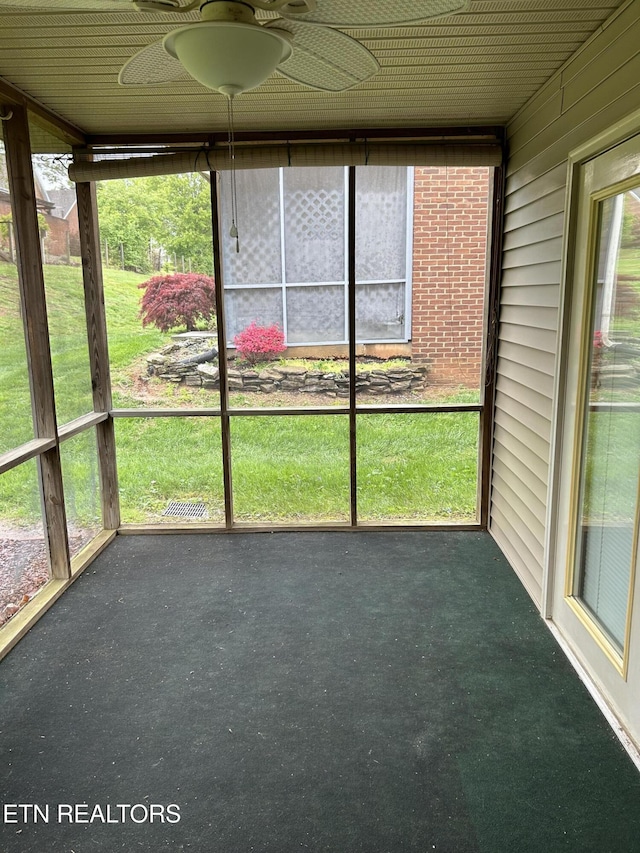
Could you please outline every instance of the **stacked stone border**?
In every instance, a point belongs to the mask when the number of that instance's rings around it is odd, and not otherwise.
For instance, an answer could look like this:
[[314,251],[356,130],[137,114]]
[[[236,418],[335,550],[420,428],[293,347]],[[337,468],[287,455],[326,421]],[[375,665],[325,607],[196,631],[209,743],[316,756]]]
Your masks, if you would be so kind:
[[[239,369],[231,365],[227,371],[229,391],[267,394],[281,391],[314,394],[345,398],[349,396],[349,370],[328,371],[310,370],[300,366],[277,364],[256,372],[250,367]],[[219,367],[213,362],[197,364],[185,362],[197,346],[171,344],[159,352],[147,357],[147,373],[168,382],[189,387],[215,390],[219,388]],[[430,366],[423,364],[384,370],[375,365],[356,374],[356,388],[358,392],[376,395],[396,394],[424,390]]]

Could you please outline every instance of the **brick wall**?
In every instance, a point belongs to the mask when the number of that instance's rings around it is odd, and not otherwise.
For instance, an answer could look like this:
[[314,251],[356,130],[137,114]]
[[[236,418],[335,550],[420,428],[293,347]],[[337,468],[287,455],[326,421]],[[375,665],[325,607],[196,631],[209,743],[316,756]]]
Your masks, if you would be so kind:
[[48,228],[44,242],[44,246],[46,254],[47,260],[54,258],[63,258],[68,259],[69,255],[69,224],[67,220],[49,215],[45,213],[45,218]]
[[[68,220],[52,216],[48,213],[43,213],[45,221],[48,227],[44,240],[45,262],[59,258],[67,260],[69,255],[69,243],[74,239],[70,232],[70,224]],[[8,254],[9,248],[9,237],[7,228],[3,227],[0,231],[0,249]],[[11,204],[6,201],[0,201],[0,216],[12,214]],[[75,246],[71,245],[72,251]]]
[[430,380],[442,384],[461,384],[479,387],[482,351],[487,244],[487,213],[491,169],[486,167],[415,167],[412,311],[412,360],[417,362],[428,360],[432,365]]

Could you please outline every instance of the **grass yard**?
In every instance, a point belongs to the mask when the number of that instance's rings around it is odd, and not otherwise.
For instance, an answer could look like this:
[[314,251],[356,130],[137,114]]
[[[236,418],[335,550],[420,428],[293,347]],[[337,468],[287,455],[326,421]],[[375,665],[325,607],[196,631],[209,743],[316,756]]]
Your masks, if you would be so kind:
[[[44,273],[58,423],[63,424],[93,409],[84,310],[82,272],[80,268],[45,264]],[[33,437],[27,364],[20,312],[16,265],[0,261],[0,421],[0,452],[13,448]],[[111,368],[115,385],[119,382],[120,374],[137,358],[162,346],[167,338],[155,329],[143,329],[137,315],[140,293],[137,286],[146,277],[107,268],[104,272]]]
[[16,267],[0,260],[0,453],[7,451],[33,438],[33,431],[30,400],[30,391],[24,337],[21,318]]
[[636,246],[621,248],[617,268],[617,273],[634,277],[635,279],[634,288],[640,292],[640,247]]
[[[475,519],[476,504],[478,413],[430,414],[417,415],[358,415],[358,514],[362,520],[466,521]],[[261,521],[348,520],[349,508],[348,417],[340,416],[232,417],[234,512],[236,520]],[[182,521],[162,514],[170,500],[205,503],[210,522],[223,520],[220,424],[213,418],[131,418],[116,421],[117,455],[123,522]],[[92,410],[81,271],[79,267],[45,266],[45,274],[58,420],[61,424]],[[106,269],[104,275],[110,358],[115,406],[144,406],[134,385],[145,369],[145,354],[159,350],[169,338],[151,327],[143,328],[138,316],[141,275]],[[15,266],[0,261],[0,453],[32,438],[30,399]],[[94,434],[90,432],[62,443],[63,474],[70,527],[92,531],[98,526],[99,498]],[[0,521],[27,526],[40,516],[33,462],[0,476]],[[177,388],[143,377],[138,380],[152,393],[146,405],[218,405],[200,389]],[[477,392],[461,390],[441,401],[477,402]],[[269,395],[253,395],[250,405],[273,405]],[[315,368],[336,367],[335,362],[317,362]],[[248,405],[238,397],[231,404]]]
[[[358,415],[358,513],[361,520],[475,521],[478,447],[478,413]],[[347,521],[349,516],[348,416],[235,417],[231,425],[234,516],[237,521],[265,522],[304,521]],[[182,520],[161,515],[171,500],[205,504],[210,521],[222,521],[224,514],[219,422],[207,418],[117,419],[116,434],[123,521],[129,523]]]

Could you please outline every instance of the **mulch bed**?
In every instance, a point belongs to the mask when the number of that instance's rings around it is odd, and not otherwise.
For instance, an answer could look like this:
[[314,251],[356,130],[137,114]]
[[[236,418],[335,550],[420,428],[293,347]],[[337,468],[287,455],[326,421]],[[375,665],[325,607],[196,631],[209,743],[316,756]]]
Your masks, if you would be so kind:
[[[30,600],[34,597],[49,578],[49,570],[47,550],[41,532],[37,529],[28,529],[0,526],[0,626],[4,624]],[[70,535],[70,546],[73,554],[87,539],[86,532],[78,532]]]

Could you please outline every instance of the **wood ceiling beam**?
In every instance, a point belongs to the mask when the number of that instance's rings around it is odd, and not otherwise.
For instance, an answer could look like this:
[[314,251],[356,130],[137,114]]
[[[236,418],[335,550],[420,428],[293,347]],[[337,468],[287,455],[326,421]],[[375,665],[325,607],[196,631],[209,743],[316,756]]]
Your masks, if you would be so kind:
[[82,145],[86,143],[86,137],[82,130],[66,120],[0,76],[0,102],[8,106],[13,104],[25,107],[35,123],[64,142],[71,146]]
[[[235,135],[237,141],[255,142],[270,141],[319,140],[408,139],[413,138],[422,140],[431,138],[452,140],[459,139],[468,141],[472,139],[504,141],[506,129],[500,125],[480,126],[448,126],[444,127],[349,129],[326,129],[283,131],[237,131]],[[86,134],[86,146],[151,145],[158,144],[177,145],[227,144],[227,131],[210,133],[126,133]]]

